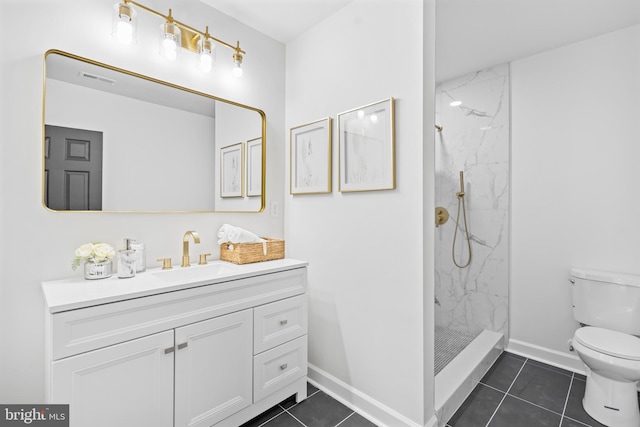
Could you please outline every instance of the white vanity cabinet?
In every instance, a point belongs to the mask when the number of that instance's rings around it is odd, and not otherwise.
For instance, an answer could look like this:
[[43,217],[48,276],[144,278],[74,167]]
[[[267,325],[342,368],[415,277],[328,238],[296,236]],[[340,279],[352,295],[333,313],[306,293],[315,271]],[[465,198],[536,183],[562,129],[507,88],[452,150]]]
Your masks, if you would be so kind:
[[48,403],[70,403],[70,419],[72,427],[131,426],[205,426],[236,427],[293,394],[299,402],[306,397],[307,337],[306,263],[293,260],[278,260],[247,266],[235,266],[229,274],[203,279],[196,274],[186,281],[165,281],[161,273],[146,272],[133,279],[120,280],[116,278],[94,281],[74,280],[43,283],[46,305],[46,390]]

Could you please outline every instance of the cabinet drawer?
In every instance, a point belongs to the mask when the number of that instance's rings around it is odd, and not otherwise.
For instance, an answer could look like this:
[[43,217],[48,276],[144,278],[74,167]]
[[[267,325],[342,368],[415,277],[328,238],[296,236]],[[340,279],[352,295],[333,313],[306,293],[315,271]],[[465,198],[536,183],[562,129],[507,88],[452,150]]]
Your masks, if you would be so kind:
[[306,376],[307,372],[307,335],[301,337],[255,356],[254,357],[254,394],[253,392],[254,403],[262,399],[271,393],[285,386],[302,377]]
[[260,353],[291,340],[307,334],[307,301],[305,295],[301,295],[254,308],[254,354]]

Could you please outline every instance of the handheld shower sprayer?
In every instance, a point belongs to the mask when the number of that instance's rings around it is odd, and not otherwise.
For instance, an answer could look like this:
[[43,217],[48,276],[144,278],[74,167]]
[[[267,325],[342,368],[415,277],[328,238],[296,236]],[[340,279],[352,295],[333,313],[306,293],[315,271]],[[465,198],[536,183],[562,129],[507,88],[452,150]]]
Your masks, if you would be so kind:
[[460,186],[460,192],[456,193],[456,196],[459,198],[463,197],[465,195],[464,184],[464,172],[462,171],[459,172]]
[[[470,236],[467,223],[465,202],[464,199],[465,192],[464,185],[464,175],[463,171],[459,171],[460,183],[460,191],[456,195],[458,199],[458,209],[456,219],[456,223],[452,247],[452,258],[454,263],[458,268],[462,268],[466,267],[470,264],[471,260],[471,247]],[[463,264],[459,264],[456,259],[455,250],[456,246],[457,234],[460,224],[459,225],[460,213],[462,209],[468,252],[468,258],[467,262]]]

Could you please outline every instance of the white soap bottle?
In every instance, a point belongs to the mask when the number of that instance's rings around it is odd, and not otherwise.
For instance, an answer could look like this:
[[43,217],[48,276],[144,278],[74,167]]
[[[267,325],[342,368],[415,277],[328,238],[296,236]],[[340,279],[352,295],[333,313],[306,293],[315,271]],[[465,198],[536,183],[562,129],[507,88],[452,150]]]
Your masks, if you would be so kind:
[[132,239],[130,244],[131,248],[135,253],[136,261],[136,272],[144,272],[146,269],[146,252],[144,243],[138,242]]
[[124,249],[118,251],[118,259],[117,268],[118,278],[130,278],[136,276],[136,255],[135,251],[131,247],[131,239],[124,239]]

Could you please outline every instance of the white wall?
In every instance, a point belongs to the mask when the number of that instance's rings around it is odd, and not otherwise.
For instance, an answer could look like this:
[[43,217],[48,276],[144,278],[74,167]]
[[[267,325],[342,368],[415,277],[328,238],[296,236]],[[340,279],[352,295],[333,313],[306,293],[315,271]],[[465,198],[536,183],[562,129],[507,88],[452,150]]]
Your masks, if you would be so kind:
[[[433,254],[424,250],[433,247],[432,221],[433,107],[433,35],[424,22],[433,19],[433,2],[385,0],[379,1],[356,0],[287,45],[286,129],[329,116],[333,118],[333,192],[329,194],[287,196],[285,230],[289,254],[309,261],[310,331],[309,361],[311,365],[310,376],[351,402],[365,406],[373,402],[399,416],[388,425],[424,424],[433,414],[432,378],[433,278]],[[396,168],[397,188],[393,190],[352,193],[338,193],[338,161],[337,114],[390,97],[396,99]],[[427,232],[423,220],[429,224]]]
[[640,270],[640,232],[639,167],[640,151],[638,118],[640,113],[640,25],[513,62],[511,66],[512,80],[512,237],[510,301],[511,337],[524,350],[535,351],[537,346],[560,363],[572,363],[567,344],[577,326],[572,316],[568,273],[571,266],[639,274]]
[[[47,211],[42,205],[42,112],[43,56],[48,49],[55,48],[258,108],[266,112],[268,153],[267,200],[282,202],[284,183],[284,46],[209,8],[197,0],[182,1],[173,10],[175,17],[197,28],[215,27],[215,35],[224,40],[240,40],[247,53],[244,62],[245,73],[242,79],[232,80],[230,74],[232,52],[221,49],[217,52],[218,72],[204,77],[185,58],[173,64],[165,64],[157,55],[158,18],[146,13],[140,13],[138,44],[124,48],[111,38],[111,3],[98,0],[2,0],[0,19],[0,37],[12,43],[3,43],[0,61],[0,116],[2,120],[0,131],[0,190],[2,206],[0,224],[0,401],[7,403],[43,402],[43,302],[39,282],[81,273],[71,271],[70,264],[75,248],[88,241],[104,241],[119,246],[123,237],[132,237],[146,243],[148,267],[156,265],[155,259],[170,256],[177,263],[181,254],[181,239],[185,231],[191,229],[198,231],[203,242],[192,251],[219,254],[216,233],[221,223],[230,222],[253,230],[261,235],[279,237],[283,236],[283,218],[260,214],[182,214],[56,213]],[[171,1],[157,0],[149,4],[160,10],[169,10]],[[30,33],[29,38],[15,36]]]

